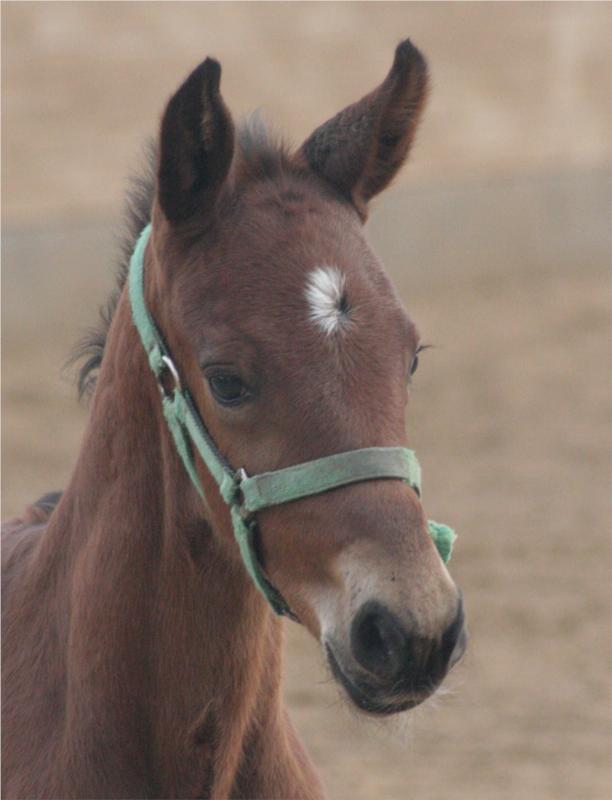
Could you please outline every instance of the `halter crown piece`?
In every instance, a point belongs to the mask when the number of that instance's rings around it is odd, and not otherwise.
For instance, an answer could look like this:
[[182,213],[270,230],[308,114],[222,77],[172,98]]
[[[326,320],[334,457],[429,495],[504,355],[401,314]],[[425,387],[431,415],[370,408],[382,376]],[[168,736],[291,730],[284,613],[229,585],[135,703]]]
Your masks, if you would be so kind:
[[[129,295],[133,319],[162,395],[163,412],[180,457],[198,493],[204,498],[204,492],[196,467],[194,449],[198,453],[219,486],[220,494],[229,507],[234,531],[247,572],[277,614],[295,617],[279,591],[268,581],[258,561],[255,549],[256,512],[264,508],[289,502],[357,482],[382,479],[399,479],[407,483],[420,494],[421,470],[414,451],[403,447],[370,447],[336,454],[275,471],[248,476],[244,469],[234,470],[220,452],[206,428],[190,394],[181,384],[180,376],[165,342],[147,308],[144,296],[144,254],[151,231],[150,223],[143,229],[130,260],[129,277]],[[456,535],[448,526],[429,521],[429,532],[443,561],[448,563]],[[169,372],[175,383],[170,391],[165,388]]]

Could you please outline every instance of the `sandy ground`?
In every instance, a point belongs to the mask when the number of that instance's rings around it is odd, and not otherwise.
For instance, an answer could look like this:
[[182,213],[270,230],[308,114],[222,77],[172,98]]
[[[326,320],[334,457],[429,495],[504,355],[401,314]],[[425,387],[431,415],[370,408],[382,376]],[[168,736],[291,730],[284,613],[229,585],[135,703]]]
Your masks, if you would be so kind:
[[[426,800],[606,800],[612,795],[611,736],[610,549],[612,438],[609,210],[612,206],[608,97],[610,5],[566,8],[528,5],[520,20],[504,5],[496,16],[481,6],[336,6],[326,14],[312,7],[217,5],[122,4],[110,17],[105,3],[4,6],[5,61],[3,295],[3,515],[8,516],[45,490],[62,487],[74,461],[86,416],[60,371],[72,343],[91,321],[110,284],[121,181],[140,138],[153,124],[162,100],[186,69],[207,50],[211,29],[229,67],[227,79],[245,110],[251,94],[295,137],[368,87],[387,65],[388,51],[406,21],[415,40],[432,50],[440,95],[419,141],[412,184],[405,179],[380,203],[368,233],[426,339],[437,346],[422,359],[406,421],[423,466],[429,514],[453,523],[460,534],[451,570],[465,592],[471,636],[469,652],[443,694],[390,726],[366,721],[349,710],[323,667],[317,645],[295,626],[288,625],[286,693],[291,712],[334,800],[422,798]],[[516,91],[516,68],[528,83],[537,66],[545,77],[500,118],[504,89]],[[368,41],[347,79],[339,68],[358,36]],[[558,123],[568,103],[581,108],[573,135]],[[497,28],[505,33],[496,47],[488,39]],[[522,56],[510,71],[507,62],[517,50]],[[456,87],[471,106],[452,99]],[[558,88],[559,70],[572,85]],[[160,59],[153,74],[152,46]],[[536,142],[525,142],[527,125]]]
[[114,209],[141,139],[155,128],[163,103],[183,76],[209,53],[223,61],[223,88],[236,117],[260,108],[296,145],[317,125],[378,83],[390,67],[394,45],[408,35],[429,58],[433,92],[411,165],[399,182],[419,183],[460,181],[468,175],[489,179],[495,174],[563,166],[592,167],[611,160],[612,98],[612,57],[609,46],[612,9],[611,3],[455,3],[326,3],[11,2],[2,4],[3,131],[5,219],[30,221],[35,206],[39,218],[73,217]]

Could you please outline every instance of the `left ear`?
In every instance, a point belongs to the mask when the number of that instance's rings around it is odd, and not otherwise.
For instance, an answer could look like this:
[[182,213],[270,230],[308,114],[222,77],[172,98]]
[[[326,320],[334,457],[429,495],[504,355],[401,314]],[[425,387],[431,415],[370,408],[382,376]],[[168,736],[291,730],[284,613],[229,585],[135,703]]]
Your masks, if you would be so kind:
[[298,151],[298,158],[354,205],[365,219],[368,201],[387,186],[401,167],[410,149],[427,95],[427,66],[424,58],[407,38],[397,47],[393,64],[386,78],[379,87],[356,103],[346,108],[314,131]]
[[187,221],[197,214],[204,215],[212,210],[230,168],[234,149],[234,128],[231,116],[222,99],[220,92],[221,66],[215,59],[207,58],[189,76],[170,100],[163,115],[160,133],[158,176],[158,197],[161,209],[170,223],[179,224]]

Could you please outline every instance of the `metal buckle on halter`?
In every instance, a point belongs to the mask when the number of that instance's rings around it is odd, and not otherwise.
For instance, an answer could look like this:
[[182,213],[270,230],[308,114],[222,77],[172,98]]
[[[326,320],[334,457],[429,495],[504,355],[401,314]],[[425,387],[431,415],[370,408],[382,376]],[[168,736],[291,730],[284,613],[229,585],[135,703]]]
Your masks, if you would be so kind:
[[[162,372],[157,375],[157,383],[162,397],[172,397],[177,390],[180,391],[182,387],[178,371],[174,363],[170,357],[166,355],[162,355],[161,358],[165,368]],[[174,384],[168,388],[164,379],[168,372],[171,376]]]
[[248,474],[244,468],[239,468],[234,475],[236,505],[239,513],[244,522],[250,523],[254,515],[243,507],[244,499],[241,488],[242,482],[248,478]]

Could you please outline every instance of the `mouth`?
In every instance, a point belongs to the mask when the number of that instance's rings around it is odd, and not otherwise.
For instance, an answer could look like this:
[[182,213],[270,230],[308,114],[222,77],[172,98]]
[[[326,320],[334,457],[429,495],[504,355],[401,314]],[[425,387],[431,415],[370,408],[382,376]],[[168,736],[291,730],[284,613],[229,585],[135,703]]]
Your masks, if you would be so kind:
[[328,661],[334,677],[344,689],[354,704],[361,710],[372,715],[383,716],[388,716],[408,710],[417,706],[429,697],[431,692],[424,693],[421,697],[415,698],[414,696],[407,699],[396,701],[381,698],[379,690],[362,682],[359,686],[343,672],[330,646],[326,643],[325,648]]

